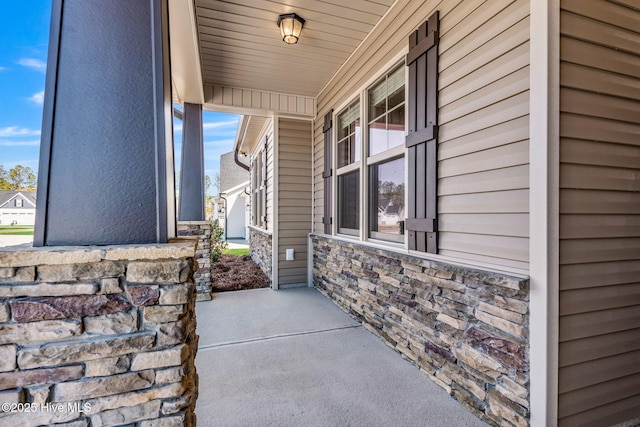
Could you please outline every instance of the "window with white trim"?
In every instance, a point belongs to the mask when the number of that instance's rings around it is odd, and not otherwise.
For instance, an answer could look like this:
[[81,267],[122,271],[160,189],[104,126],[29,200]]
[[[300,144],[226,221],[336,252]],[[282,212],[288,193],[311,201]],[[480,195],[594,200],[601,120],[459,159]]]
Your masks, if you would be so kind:
[[339,234],[359,235],[360,211],[359,207],[360,193],[360,163],[362,144],[360,112],[360,101],[356,100],[343,110],[337,114],[337,136],[336,140],[337,174],[338,185],[337,198],[338,217],[337,230]]
[[264,148],[257,152],[252,161],[251,168],[251,221],[252,225],[262,228],[266,228],[266,212],[265,208],[266,200],[266,151]]
[[384,76],[368,90],[368,155],[367,160],[369,183],[368,194],[368,234],[370,238],[400,242],[404,242],[405,192],[405,161],[404,157],[405,119],[405,64],[400,64]]
[[23,207],[23,200],[21,199],[16,199],[15,204],[16,207]]

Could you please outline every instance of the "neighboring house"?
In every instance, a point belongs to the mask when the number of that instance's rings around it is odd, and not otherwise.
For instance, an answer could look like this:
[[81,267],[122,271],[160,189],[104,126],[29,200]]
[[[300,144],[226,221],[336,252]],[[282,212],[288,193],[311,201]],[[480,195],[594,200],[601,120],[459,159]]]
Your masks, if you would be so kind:
[[0,191],[0,225],[34,225],[35,221],[36,201],[36,193],[27,191]]
[[220,195],[223,199],[222,208],[224,212],[223,225],[225,229],[225,235],[227,239],[240,238],[244,239],[248,237],[248,227],[250,219],[249,211],[250,201],[248,192],[250,183],[249,180],[249,171],[243,168],[236,163],[234,159],[234,151],[220,156]]

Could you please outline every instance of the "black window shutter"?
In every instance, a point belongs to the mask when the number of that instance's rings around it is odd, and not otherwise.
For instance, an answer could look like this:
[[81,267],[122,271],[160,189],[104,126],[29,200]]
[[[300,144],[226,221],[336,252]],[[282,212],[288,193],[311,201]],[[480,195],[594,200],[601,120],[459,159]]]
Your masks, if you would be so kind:
[[408,94],[409,128],[405,143],[408,150],[408,207],[406,223],[406,232],[408,233],[409,249],[423,252],[438,253],[437,230],[437,138],[438,134],[437,119],[437,76],[439,15],[437,11],[409,37],[409,52],[406,57],[406,64],[409,68]]
[[263,195],[262,199],[264,212],[263,218],[264,228],[267,229],[267,199],[266,195],[267,183],[268,178],[267,175],[267,156],[268,142],[268,138],[266,135],[265,137],[263,150],[261,155],[262,157],[262,176],[257,179],[261,179],[263,188]]
[[325,234],[331,234],[332,230],[332,184],[331,180],[332,174],[332,170],[331,166],[332,162],[332,124],[333,108],[325,115],[324,120],[323,132],[324,134],[324,169],[323,173],[324,183],[324,212],[323,221]]

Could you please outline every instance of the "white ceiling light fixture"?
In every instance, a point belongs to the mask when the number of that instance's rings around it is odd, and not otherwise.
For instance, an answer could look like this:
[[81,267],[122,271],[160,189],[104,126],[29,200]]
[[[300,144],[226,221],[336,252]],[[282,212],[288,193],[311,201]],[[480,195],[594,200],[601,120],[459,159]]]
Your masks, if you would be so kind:
[[293,12],[289,14],[285,14],[279,15],[277,23],[278,27],[279,26],[282,38],[283,41],[288,44],[297,44],[300,34],[305,22],[305,20]]

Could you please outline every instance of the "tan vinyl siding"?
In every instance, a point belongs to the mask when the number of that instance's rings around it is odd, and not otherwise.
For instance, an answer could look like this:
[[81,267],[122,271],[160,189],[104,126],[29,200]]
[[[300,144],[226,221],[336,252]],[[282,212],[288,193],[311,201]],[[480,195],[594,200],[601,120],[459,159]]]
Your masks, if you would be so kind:
[[610,425],[640,416],[640,36],[639,32],[640,12],[609,1],[561,0],[560,127],[560,268],[559,425]]
[[[312,147],[312,122],[308,121],[283,118],[278,118],[278,133],[279,137],[278,146],[278,245],[279,285],[307,284],[308,234],[311,230],[312,201],[311,197],[312,181],[311,171],[312,167],[311,151]],[[295,261],[285,261],[285,249],[295,249]]]
[[[508,0],[483,1],[469,0],[415,1],[399,0],[380,24],[318,97],[318,117],[322,118],[328,110],[344,104],[375,77],[386,71],[384,67],[398,54],[406,51],[408,35],[431,15],[434,10],[440,10],[439,89],[438,206],[440,237],[440,254],[490,264],[528,270],[529,156],[529,121],[529,2]],[[314,128],[314,168],[315,202],[314,230],[322,233],[323,189],[322,172],[324,163],[322,121],[317,119]]]

